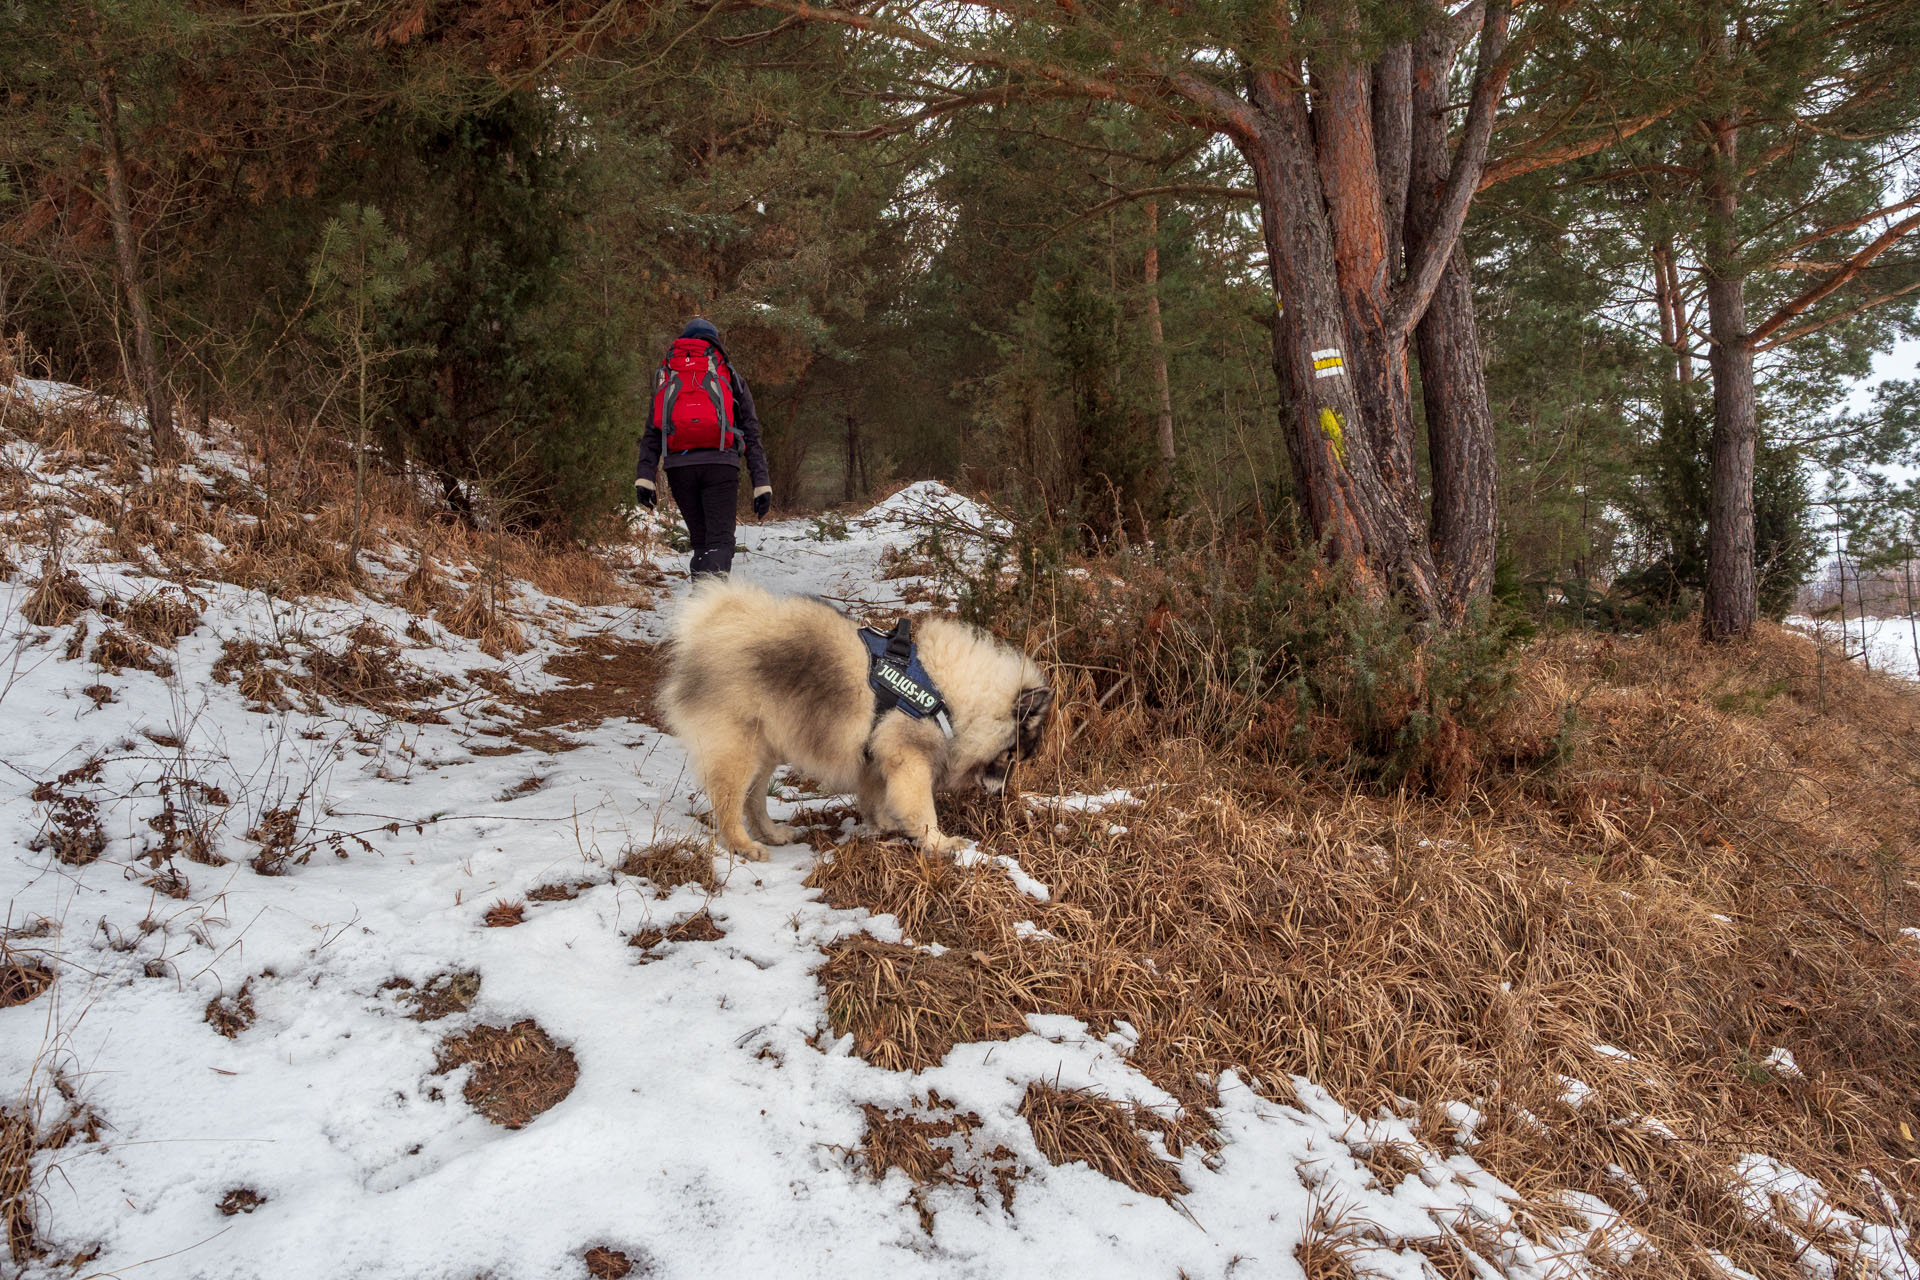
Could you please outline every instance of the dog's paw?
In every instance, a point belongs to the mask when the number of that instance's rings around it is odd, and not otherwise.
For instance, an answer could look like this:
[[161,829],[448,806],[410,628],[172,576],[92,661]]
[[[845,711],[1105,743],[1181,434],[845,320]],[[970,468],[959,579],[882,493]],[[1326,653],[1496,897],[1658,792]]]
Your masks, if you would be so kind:
[[769,856],[768,850],[762,845],[756,843],[749,845],[742,849],[731,850],[733,856],[743,861],[752,862],[764,862],[768,860]]
[[791,826],[780,824],[771,824],[762,834],[770,843],[778,845],[790,845],[799,842],[801,837],[798,831]]
[[939,856],[952,857],[957,855],[969,846],[969,841],[959,836],[931,834],[919,841],[923,852],[931,856]]

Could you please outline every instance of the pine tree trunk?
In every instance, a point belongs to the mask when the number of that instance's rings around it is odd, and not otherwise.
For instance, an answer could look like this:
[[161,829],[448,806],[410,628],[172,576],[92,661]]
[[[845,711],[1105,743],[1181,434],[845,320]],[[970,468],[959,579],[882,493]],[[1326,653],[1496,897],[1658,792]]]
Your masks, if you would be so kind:
[[1163,473],[1162,486],[1170,490],[1174,480],[1175,444],[1170,383],[1158,289],[1157,202],[1148,201],[1145,206],[1148,235],[1144,266],[1146,301],[1151,358],[1158,402],[1158,444]]
[[1492,584],[1496,552],[1497,464],[1492,420],[1465,253],[1456,244],[1428,311],[1415,331],[1428,435],[1432,493],[1431,542],[1443,590],[1444,617],[1455,623],[1463,619],[1472,600],[1488,593]]
[[1337,70],[1320,81],[1328,106],[1308,121],[1296,95],[1255,88],[1264,128],[1241,147],[1255,175],[1274,286],[1283,307],[1273,324],[1275,366],[1282,397],[1282,423],[1297,488],[1313,532],[1329,558],[1350,566],[1365,589],[1404,591],[1418,614],[1443,617],[1442,590],[1427,537],[1427,523],[1414,464],[1405,341],[1389,331],[1385,321],[1388,240],[1367,102],[1368,70],[1354,66]]
[[157,352],[154,328],[140,271],[138,247],[135,237],[118,118],[117,90],[112,69],[102,70],[98,87],[98,110],[102,139],[110,221],[115,250],[116,270],[133,327],[136,361],[155,457],[171,457],[175,445],[170,403]]
[[1708,258],[1707,294],[1714,417],[1711,447],[1711,490],[1708,526],[1708,569],[1702,621],[1703,633],[1710,640],[1727,640],[1747,636],[1757,618],[1754,493],[1757,428],[1753,358],[1745,312],[1744,281],[1736,260],[1737,125],[1724,119],[1714,125],[1710,211],[1713,221]]
[[[1443,616],[1454,623],[1463,619],[1471,601],[1491,590],[1496,550],[1497,459],[1467,255],[1456,241],[1429,306],[1415,330],[1428,439],[1432,511],[1430,541],[1442,585]],[[1413,59],[1410,87],[1410,159],[1405,224],[1405,249],[1410,258],[1419,254],[1431,238],[1449,166],[1446,71],[1452,60],[1440,28],[1424,32]]]

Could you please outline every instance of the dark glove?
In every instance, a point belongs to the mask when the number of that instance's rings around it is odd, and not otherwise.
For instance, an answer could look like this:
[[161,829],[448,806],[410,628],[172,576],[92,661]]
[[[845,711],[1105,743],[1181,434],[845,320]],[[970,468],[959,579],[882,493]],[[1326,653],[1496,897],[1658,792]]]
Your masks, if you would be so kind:
[[654,487],[636,482],[635,488],[637,505],[649,509],[655,508],[657,501],[657,491]]
[[756,518],[764,519],[771,509],[771,492],[757,492],[752,499],[752,508]]

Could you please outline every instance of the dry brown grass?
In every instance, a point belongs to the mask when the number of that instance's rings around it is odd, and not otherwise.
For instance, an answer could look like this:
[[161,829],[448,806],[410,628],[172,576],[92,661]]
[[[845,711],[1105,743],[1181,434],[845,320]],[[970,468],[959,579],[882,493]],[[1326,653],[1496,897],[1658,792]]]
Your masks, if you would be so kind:
[[[1282,1098],[1294,1073],[1316,1080],[1357,1111],[1419,1103],[1425,1141],[1445,1151],[1444,1103],[1488,1099],[1471,1152],[1551,1226],[1561,1191],[1584,1191],[1612,1204],[1670,1260],[1717,1249],[1760,1277],[1799,1277],[1791,1240],[1741,1210],[1728,1175],[1739,1152],[1765,1152],[1821,1180],[1837,1206],[1877,1223],[1887,1215],[1857,1174],[1870,1169],[1913,1214],[1920,1197],[1920,948],[1898,931],[1920,924],[1920,695],[1819,657],[1807,641],[1770,628],[1743,647],[1707,650],[1685,629],[1630,640],[1577,636],[1543,642],[1526,655],[1518,700],[1493,736],[1523,746],[1509,758],[1549,760],[1556,738],[1570,744],[1559,767],[1482,769],[1464,802],[1370,793],[1307,772],[1241,763],[1171,741],[1146,758],[1097,752],[1099,718],[1127,711],[1069,703],[1062,734],[1091,724],[1075,751],[1042,760],[1036,790],[1134,789],[1147,803],[1110,815],[1034,811],[1022,804],[952,808],[949,822],[1052,887],[1048,903],[1022,898],[997,871],[925,864],[900,850],[854,842],[823,859],[810,880],[830,903],[895,914],[908,937],[953,948],[941,956],[861,937],[831,946],[821,971],[834,1033],[853,1032],[856,1054],[888,1069],[922,1069],[957,1043],[1021,1035],[1029,1012],[1072,1014],[1101,1032],[1123,1018],[1142,1033],[1132,1061],[1188,1109],[1169,1141],[1197,1136],[1212,1100],[1192,1079],[1233,1069]],[[1786,1079],[1760,1065],[1774,1044],[1794,1052],[1807,1078]],[[1593,1087],[1583,1108],[1564,1102],[1561,1073]],[[1384,1183],[1407,1163],[1372,1148]],[[1645,1202],[1623,1192],[1615,1168],[1646,1189]],[[1017,922],[1032,921],[1054,940],[1021,939]],[[1670,1140],[1630,1118],[1650,1116],[1674,1131]],[[1597,1043],[1630,1050],[1632,1061],[1597,1053]]]
[[202,617],[200,606],[180,591],[150,591],[135,598],[126,605],[122,621],[129,631],[151,645],[170,646],[178,639],[190,634],[199,626]]
[[0,1009],[10,1008],[33,1000],[51,985],[55,976],[54,971],[37,956],[14,951],[0,942]]
[[441,1042],[436,1072],[444,1073],[471,1063],[472,1069],[462,1094],[469,1103],[490,1121],[509,1129],[519,1129],[569,1095],[578,1077],[578,1064],[571,1049],[558,1045],[530,1018],[506,1027],[483,1025],[459,1035],[450,1035]]
[[435,1021],[469,1009],[479,993],[481,982],[479,973],[471,971],[447,971],[430,977],[424,986],[417,987],[408,979],[396,977],[383,984],[383,989],[399,989],[401,1002],[412,1006],[411,1020],[422,1022]]
[[46,627],[63,626],[93,606],[92,594],[72,571],[61,567],[49,556],[43,564],[39,579],[21,606],[20,612],[23,619],[32,625]]
[[578,881],[566,883],[556,883],[539,886],[529,891],[526,896],[529,902],[538,902],[570,901],[577,898],[582,891],[593,887],[594,881]]
[[203,1020],[222,1036],[234,1040],[255,1021],[256,1013],[250,991],[251,979],[247,979],[233,995],[218,996],[210,1000],[204,1011]]
[[0,1108],[0,1219],[4,1219],[10,1259],[17,1265],[22,1265],[42,1255],[35,1223],[34,1185],[31,1161],[38,1144],[32,1124],[26,1117],[9,1108]]
[[93,661],[109,674],[118,674],[128,669],[145,670],[165,678],[172,675],[172,664],[156,652],[154,646],[145,640],[115,626],[106,626],[102,631],[93,651]]
[[683,920],[666,927],[647,927],[636,932],[628,940],[628,945],[650,952],[667,943],[717,941],[725,935],[706,910],[702,909]]
[[627,1254],[607,1246],[596,1246],[585,1251],[584,1260],[588,1275],[595,1280],[622,1280],[633,1272],[635,1265]]
[[217,1210],[224,1216],[230,1217],[239,1214],[250,1214],[258,1207],[268,1202],[268,1196],[248,1188],[235,1188],[227,1191],[216,1205]]
[[[77,1138],[97,1142],[102,1125],[98,1115],[77,1100],[76,1088],[63,1076],[55,1075],[46,1101],[56,1092],[62,1103],[55,1121],[37,1126],[32,1118],[38,1103],[31,1097],[16,1107],[0,1107],[0,1221],[4,1221],[9,1257],[19,1270],[48,1253],[39,1237],[34,1216],[39,1200],[32,1164],[36,1152],[59,1151]],[[85,1253],[73,1261],[76,1267],[93,1255]]]
[[714,870],[712,854],[701,842],[687,839],[675,839],[644,846],[628,846],[615,870],[624,874],[645,879],[652,885],[656,897],[665,898],[682,884],[694,884],[710,893],[718,892],[721,883]]
[[[244,474],[234,475],[218,464],[189,469],[150,466],[148,441],[114,421],[110,402],[43,409],[0,397],[0,430],[41,445],[42,468],[61,478],[61,495],[52,501],[32,494],[18,468],[0,475],[0,537],[54,548],[31,553],[44,562],[26,611],[37,625],[60,626],[92,605],[91,593],[63,564],[61,527],[77,515],[100,521],[113,554],[187,584],[200,580],[225,581],[283,596],[351,597],[358,590],[384,595],[421,613],[438,610],[451,628],[497,653],[524,648],[526,623],[545,602],[518,605],[505,586],[510,580],[525,580],[544,595],[584,604],[641,603],[604,558],[578,545],[538,534],[470,528],[424,497],[410,477],[374,468],[366,496],[363,556],[405,572],[378,576],[353,570],[344,557],[354,521],[353,503],[339,500],[353,490],[351,450],[324,432],[295,429],[280,414],[238,414],[214,429],[217,444]],[[150,643],[163,644],[194,626],[178,599],[168,598],[131,620],[128,627]],[[491,587],[460,593],[450,586],[443,565],[487,565]]]
[[922,1228],[931,1234],[934,1214],[923,1192],[933,1186],[963,1186],[971,1189],[978,1204],[996,1203],[1004,1211],[1012,1207],[1020,1168],[1012,1152],[1002,1145],[983,1151],[973,1137],[982,1120],[976,1113],[958,1110],[931,1090],[924,1101],[915,1098],[913,1111],[903,1111],[862,1104],[866,1122],[860,1143],[850,1154],[876,1182],[897,1168],[915,1185],[911,1200],[920,1217]]
[[1030,1084],[1018,1112],[1029,1124],[1036,1145],[1054,1165],[1079,1161],[1138,1192],[1170,1200],[1189,1191],[1177,1168],[1157,1154],[1139,1130],[1143,1126],[1167,1130],[1173,1128],[1153,1112],[1076,1090],[1062,1090],[1037,1082]]
[[500,928],[516,926],[524,922],[526,905],[523,901],[502,901],[495,902],[484,914],[483,921],[487,927]]

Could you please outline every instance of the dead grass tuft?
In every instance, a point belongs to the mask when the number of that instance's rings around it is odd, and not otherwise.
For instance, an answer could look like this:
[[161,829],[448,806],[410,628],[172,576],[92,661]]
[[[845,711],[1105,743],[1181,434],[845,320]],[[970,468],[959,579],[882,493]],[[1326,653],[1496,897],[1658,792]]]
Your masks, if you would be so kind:
[[99,781],[103,761],[97,755],[52,780],[38,783],[30,795],[33,802],[47,806],[47,815],[39,832],[29,844],[29,849],[52,853],[57,860],[68,865],[81,866],[95,862],[105,851],[107,839],[95,799],[78,788]]
[[494,592],[480,587],[467,591],[457,607],[439,614],[442,623],[453,634],[476,641],[483,652],[497,658],[507,653],[523,652],[529,647],[524,628],[496,604]]
[[529,902],[549,902],[574,900],[584,891],[595,886],[593,881],[579,881],[568,883],[556,883],[539,886],[529,891],[526,896]]
[[8,1108],[0,1108],[0,1218],[4,1219],[11,1261],[20,1266],[44,1255],[37,1233],[31,1160],[39,1145],[32,1123],[26,1116]]
[[109,674],[117,674],[127,669],[145,670],[165,678],[173,674],[172,664],[156,652],[154,645],[116,626],[106,626],[102,631],[93,651],[93,661]]
[[875,1181],[883,1179],[891,1170],[901,1170],[914,1185],[910,1200],[918,1212],[923,1230],[931,1234],[934,1215],[924,1192],[934,1186],[965,1186],[982,1206],[996,1201],[1003,1212],[1011,1209],[1021,1167],[1011,1151],[1002,1145],[983,1151],[974,1138],[981,1121],[976,1113],[959,1111],[931,1090],[924,1101],[915,1098],[913,1111],[892,1110],[865,1103],[861,1108],[867,1120],[860,1143],[851,1154]]
[[15,951],[0,943],[0,1009],[9,1008],[26,1003],[34,999],[51,985],[55,976],[54,970],[37,956]]
[[[706,910],[702,909],[678,923],[662,928],[650,927],[637,931],[628,940],[628,945],[650,952],[667,943],[716,941],[725,936],[725,931],[720,929]],[[649,956],[642,964],[655,957]]]
[[863,934],[830,945],[818,974],[827,992],[829,1022],[835,1035],[853,1034],[855,1053],[882,1069],[917,1071],[939,1063],[955,1044],[1012,1038],[1026,1032],[1022,990],[1008,975],[990,966],[983,955],[952,951],[936,956],[907,945],[883,942]]
[[583,1256],[588,1275],[595,1280],[623,1280],[635,1270],[635,1264],[625,1253],[603,1245],[588,1249]]
[[473,1067],[462,1093],[470,1105],[493,1123],[516,1130],[567,1097],[577,1080],[578,1066],[572,1050],[556,1044],[532,1019],[526,1019],[507,1027],[483,1025],[460,1035],[447,1036],[441,1043],[436,1072],[444,1073],[469,1064]]
[[224,1038],[234,1039],[253,1024],[256,1014],[250,991],[251,979],[247,979],[232,996],[222,995],[210,1000],[203,1014],[203,1020]]
[[429,978],[424,986],[418,988],[408,979],[396,977],[383,984],[383,989],[399,989],[401,1001],[412,1006],[409,1019],[420,1022],[434,1021],[468,1010],[477,998],[481,984],[480,974],[473,971],[446,971]]
[[1159,1155],[1140,1132],[1141,1125],[1166,1130],[1173,1127],[1151,1111],[1076,1090],[1061,1090],[1036,1082],[1029,1085],[1018,1112],[1030,1125],[1036,1146],[1056,1165],[1079,1161],[1138,1192],[1170,1200],[1189,1191],[1176,1166]]
[[1305,1280],[1358,1280],[1358,1275],[1348,1256],[1355,1248],[1354,1242],[1341,1228],[1325,1203],[1318,1203],[1315,1207],[1304,1234],[1294,1250],[1294,1259]]
[[500,928],[516,926],[524,922],[526,906],[524,902],[500,900],[491,906],[482,918],[487,927]]
[[918,1186],[960,1182],[954,1167],[954,1152],[949,1146],[936,1146],[934,1142],[950,1137],[958,1127],[953,1119],[929,1120],[909,1113],[892,1111],[870,1104],[861,1105],[867,1121],[857,1153],[874,1180],[882,1179],[890,1170],[899,1169]]
[[168,646],[197,629],[202,617],[200,608],[182,593],[167,591],[152,591],[135,598],[126,607],[122,620],[128,630],[151,645]]
[[[4,1221],[10,1260],[20,1269],[47,1254],[37,1234],[35,1211],[39,1200],[32,1164],[36,1152],[60,1150],[77,1138],[97,1142],[102,1125],[98,1116],[78,1099],[77,1091],[63,1075],[54,1075],[51,1088],[61,1100],[56,1121],[36,1125],[33,1117],[38,1099],[28,1098],[16,1107],[0,1107],[0,1220]],[[53,1102],[50,1093],[44,1101]]]
[[712,855],[701,842],[685,839],[674,839],[642,847],[628,846],[616,868],[620,873],[645,879],[652,885],[656,898],[666,898],[680,885],[695,884],[709,893],[719,892],[720,882],[714,870]]
[[268,1196],[248,1188],[234,1188],[225,1193],[215,1207],[222,1215],[230,1217],[243,1213],[250,1214],[258,1207],[268,1202]]
[[67,624],[92,607],[94,602],[90,591],[72,571],[57,565],[50,556],[42,568],[41,576],[20,608],[21,617],[31,625],[42,627],[58,627]]
[[285,660],[287,654],[283,648],[267,645],[251,638],[229,638],[223,642],[222,649],[211,670],[213,678],[222,683],[237,685],[239,692],[256,709],[286,710],[292,706],[281,672],[269,664],[273,660]]
[[421,724],[445,722],[430,703],[445,688],[444,681],[422,673],[405,661],[393,635],[370,621],[363,621],[348,635],[346,644],[339,652],[317,647],[306,653],[303,660],[308,679],[298,682],[303,691],[339,702],[367,707],[402,723]]

